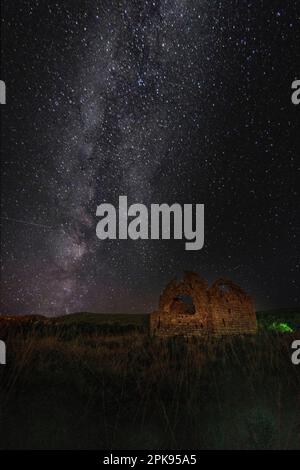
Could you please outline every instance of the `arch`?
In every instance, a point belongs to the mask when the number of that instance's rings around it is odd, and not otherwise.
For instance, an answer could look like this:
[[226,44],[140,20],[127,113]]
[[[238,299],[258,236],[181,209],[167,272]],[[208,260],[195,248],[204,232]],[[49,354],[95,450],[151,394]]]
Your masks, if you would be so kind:
[[178,313],[179,314],[187,315],[191,315],[195,314],[196,311],[194,301],[192,296],[191,295],[183,294],[178,294],[173,300],[173,301],[170,306],[171,309],[174,314]]
[[221,278],[219,279],[213,283],[209,290],[212,295],[216,295],[220,296],[231,297],[232,295],[243,299],[248,298],[248,296],[244,290],[239,286],[232,281],[228,279]]
[[179,281],[175,279],[169,282],[163,291],[160,297],[159,306],[160,310],[166,312],[170,312],[173,303],[176,298],[181,298],[185,296],[191,298],[193,303],[195,307],[195,313],[197,313],[199,303],[199,298],[207,295],[208,284],[201,278],[195,273],[190,272],[186,272],[182,280]]
[[174,336],[181,335],[188,336],[208,334],[215,335],[249,333],[255,333],[257,329],[256,315],[253,300],[243,289],[230,280],[222,278],[217,280],[209,287],[208,283],[195,273],[187,272],[181,280],[174,279],[167,284],[160,297],[158,309],[150,315],[150,328],[153,333],[162,336]]

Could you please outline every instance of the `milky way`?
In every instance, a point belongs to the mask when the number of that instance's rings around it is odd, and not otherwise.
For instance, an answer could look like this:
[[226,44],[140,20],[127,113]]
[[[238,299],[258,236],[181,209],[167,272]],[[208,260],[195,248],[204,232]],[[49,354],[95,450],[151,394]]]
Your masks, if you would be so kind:
[[[251,292],[260,307],[298,305],[297,280],[299,266],[296,239],[299,229],[297,222],[298,194],[296,174],[299,168],[297,134],[299,112],[290,102],[290,86],[299,71],[299,8],[296,1],[270,2],[169,1],[119,2],[97,1],[74,2],[63,0],[58,3],[27,0],[16,6],[3,2],[1,79],[6,81],[8,92],[7,106],[1,111],[2,129],[2,307],[2,313],[44,313],[50,315],[74,311],[121,312],[149,311],[155,307],[161,289],[167,281],[187,270],[197,271],[212,281],[219,276],[228,276]],[[204,203],[206,210],[205,246],[200,252],[186,253],[183,243],[176,241],[99,241],[96,236],[96,206],[104,201],[117,205],[119,195],[126,195],[130,203]]]

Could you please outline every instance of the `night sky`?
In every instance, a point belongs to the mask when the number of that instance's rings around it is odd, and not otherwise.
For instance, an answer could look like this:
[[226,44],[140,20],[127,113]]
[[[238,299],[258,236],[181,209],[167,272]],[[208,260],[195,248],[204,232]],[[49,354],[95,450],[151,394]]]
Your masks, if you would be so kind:
[[[78,311],[113,312],[148,312],[156,307],[159,294],[166,282],[187,270],[196,271],[211,282],[220,277],[230,277],[253,295],[258,309],[299,306],[299,130],[300,108],[291,103],[291,83],[300,77],[300,5],[298,0],[265,1],[165,0],[140,1],[88,0],[77,1],[5,0],[1,4],[2,15],[1,76],[7,87],[7,105],[1,107],[2,196],[1,218],[2,260],[0,313],[5,314],[37,313],[55,315]],[[96,207],[103,201],[118,205],[119,195],[127,195],[130,203],[205,203],[205,245],[201,251],[185,251],[184,241],[100,241],[96,236]]]

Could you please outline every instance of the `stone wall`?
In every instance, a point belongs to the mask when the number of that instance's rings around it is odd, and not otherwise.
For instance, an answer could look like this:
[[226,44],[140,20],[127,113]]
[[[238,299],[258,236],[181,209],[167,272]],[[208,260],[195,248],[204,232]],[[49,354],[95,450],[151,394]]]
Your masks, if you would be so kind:
[[[206,335],[217,335],[255,333],[257,329],[256,315],[252,299],[241,288],[230,281],[225,279],[218,280],[210,288],[206,281],[194,273],[186,273],[182,281],[173,280],[169,283],[161,294],[159,302],[159,309],[150,315],[150,334],[161,336],[183,336]],[[181,299],[186,295],[192,300],[193,308]]]

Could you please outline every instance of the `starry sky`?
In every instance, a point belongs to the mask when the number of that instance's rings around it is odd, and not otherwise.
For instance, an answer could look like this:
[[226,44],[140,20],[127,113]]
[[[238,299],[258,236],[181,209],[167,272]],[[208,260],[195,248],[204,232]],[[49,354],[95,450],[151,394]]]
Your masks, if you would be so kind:
[[[160,291],[168,281],[188,270],[197,271],[211,282],[220,277],[229,277],[252,294],[258,309],[299,306],[299,109],[291,103],[291,82],[300,77],[300,6],[298,0],[223,0],[152,0],[136,1],[92,0],[72,1],[20,0],[16,2],[1,1],[1,78],[7,85],[7,105],[1,107],[2,198],[1,213],[1,313],[55,315],[79,311],[110,312],[148,312],[156,307]],[[133,240],[99,240],[96,236],[96,207],[103,201],[118,205],[119,195],[128,195],[128,203],[205,203],[205,245],[201,251],[185,251],[184,241]]]

